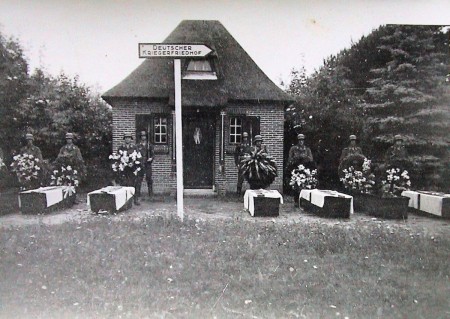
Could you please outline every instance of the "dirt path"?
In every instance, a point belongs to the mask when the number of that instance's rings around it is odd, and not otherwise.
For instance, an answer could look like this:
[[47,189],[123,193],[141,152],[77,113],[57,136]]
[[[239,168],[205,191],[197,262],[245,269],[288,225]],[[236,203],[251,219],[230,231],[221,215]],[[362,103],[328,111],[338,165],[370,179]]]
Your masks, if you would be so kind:
[[[408,220],[383,220],[359,214],[353,214],[349,220],[322,218],[306,213],[299,208],[295,208],[292,202],[287,202],[280,207],[280,216],[276,218],[253,218],[244,210],[243,205],[238,199],[232,200],[220,200],[213,198],[185,198],[185,215],[187,219],[200,219],[204,221],[218,219],[240,220],[252,223],[279,223],[288,225],[300,223],[305,224],[320,224],[332,227],[368,227],[374,224],[390,229],[402,228],[410,231],[412,235],[423,233],[430,236],[450,236],[450,220],[441,219],[410,214]],[[87,221],[92,217],[92,213],[85,202],[77,204],[71,208],[44,215],[24,215],[17,213],[0,216],[0,227],[22,227],[39,224],[50,225],[56,225],[64,223],[79,223]],[[139,206],[134,206],[128,211],[115,215],[111,215],[110,218],[117,221],[133,221],[138,222],[144,218],[151,216],[162,216],[171,219],[176,213],[176,202],[172,200],[150,201],[146,200]]]

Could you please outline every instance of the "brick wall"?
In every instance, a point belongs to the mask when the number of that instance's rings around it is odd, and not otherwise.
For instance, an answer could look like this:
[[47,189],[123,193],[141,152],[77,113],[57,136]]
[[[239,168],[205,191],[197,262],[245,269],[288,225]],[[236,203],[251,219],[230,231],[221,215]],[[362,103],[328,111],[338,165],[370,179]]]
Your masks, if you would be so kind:
[[[230,117],[235,115],[258,116],[260,120],[260,132],[270,155],[274,157],[278,167],[278,176],[270,188],[282,191],[283,169],[283,145],[284,123],[284,108],[280,105],[258,104],[260,105],[241,104],[239,105],[230,105],[224,109],[226,115],[224,120],[225,126],[225,156],[224,171],[221,170],[220,159],[220,148],[221,118],[219,114],[216,119],[214,182],[217,190],[220,195],[236,191],[237,177],[237,169],[234,163],[234,152],[235,146],[229,144],[229,125]],[[116,150],[122,143],[123,133],[131,133],[135,139],[135,118],[137,114],[145,114],[164,113],[169,115],[169,128],[172,124],[171,107],[161,102],[128,102],[123,101],[114,103],[113,108],[113,149]],[[176,173],[172,171],[172,154],[173,148],[172,129],[168,129],[169,154],[156,154],[153,166],[153,187],[155,193],[169,193],[174,194],[176,190]],[[245,182],[242,190],[249,186]]]
[[[224,111],[226,112],[225,121],[225,157],[224,174],[220,171],[219,160],[219,149],[216,150],[216,184],[219,194],[225,194],[228,192],[236,192],[237,176],[237,169],[234,162],[234,152],[235,146],[229,143],[229,125],[230,117],[238,115],[257,116],[260,118],[260,133],[263,139],[263,144],[266,144],[269,154],[275,159],[278,169],[278,175],[270,188],[282,192],[283,168],[283,148],[284,126],[284,109],[282,105],[259,104],[259,105],[242,104],[240,105],[230,105]],[[218,119],[217,126],[216,145],[220,145],[220,119]],[[243,191],[249,186],[244,182]]]
[[[168,115],[168,124],[171,128],[172,122],[172,109],[166,103],[158,102],[145,102],[122,101],[113,103],[113,151],[116,151],[119,146],[123,143],[123,133],[131,133],[135,143],[136,139],[135,133],[136,129],[135,123],[136,115],[140,114],[144,115],[159,114],[163,113]],[[172,171],[172,136],[173,132],[169,128],[168,133],[168,142],[169,150],[168,154],[156,154],[152,166],[153,189],[154,193],[173,193],[176,188],[176,173]]]

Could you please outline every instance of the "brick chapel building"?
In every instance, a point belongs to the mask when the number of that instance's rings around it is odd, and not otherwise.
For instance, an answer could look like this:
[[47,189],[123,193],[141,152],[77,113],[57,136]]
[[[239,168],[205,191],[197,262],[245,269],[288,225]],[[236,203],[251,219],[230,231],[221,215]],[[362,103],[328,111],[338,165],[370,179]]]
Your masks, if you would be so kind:
[[[237,171],[234,161],[234,151],[237,144],[241,142],[242,132],[248,132],[252,139],[257,133],[261,135],[270,155],[275,158],[278,168],[278,176],[270,188],[282,191],[283,179],[283,154],[284,108],[294,100],[269,79],[219,21],[208,21],[189,20],[181,22],[171,34],[165,39],[164,43],[203,43],[214,51],[205,58],[182,59],[182,112],[184,188],[209,189],[222,195],[236,191]],[[117,151],[124,133],[132,133],[135,137],[140,130],[148,131],[148,140],[153,143],[155,151],[153,166],[153,189],[155,193],[176,193],[176,158],[174,130],[175,123],[174,100],[174,67],[172,58],[147,59],[122,81],[102,96],[113,108],[113,149]]]

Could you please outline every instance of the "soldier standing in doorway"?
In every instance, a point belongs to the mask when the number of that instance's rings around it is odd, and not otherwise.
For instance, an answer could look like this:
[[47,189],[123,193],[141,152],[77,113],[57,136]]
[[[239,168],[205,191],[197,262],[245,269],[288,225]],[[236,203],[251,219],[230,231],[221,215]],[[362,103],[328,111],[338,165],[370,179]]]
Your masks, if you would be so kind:
[[152,165],[154,154],[154,149],[152,144],[148,141],[147,136],[147,131],[140,131],[140,142],[136,145],[137,149],[142,155],[142,159],[143,169],[138,173],[137,178],[137,183],[136,192],[137,196],[141,197],[141,185],[145,176],[148,188],[148,193],[149,197],[153,195],[153,190],[152,185],[153,187],[152,176]]
[[[142,181],[138,176],[133,173],[129,173],[125,175],[123,175],[120,179],[119,184],[122,186],[134,187],[135,189],[134,204],[136,205],[140,205],[139,198],[137,191],[138,185],[138,181]],[[138,152],[137,146],[133,143],[132,142],[133,138],[131,133],[125,133],[123,136],[124,143],[120,146],[119,145],[118,151],[128,152],[126,153],[131,155],[134,151]]]
[[236,146],[235,152],[234,155],[235,160],[235,164],[238,169],[237,191],[237,195],[241,195],[244,178],[242,174],[240,172],[240,163],[245,156],[251,154],[251,147],[249,143],[248,137],[248,133],[247,132],[243,132],[242,139],[242,143]]

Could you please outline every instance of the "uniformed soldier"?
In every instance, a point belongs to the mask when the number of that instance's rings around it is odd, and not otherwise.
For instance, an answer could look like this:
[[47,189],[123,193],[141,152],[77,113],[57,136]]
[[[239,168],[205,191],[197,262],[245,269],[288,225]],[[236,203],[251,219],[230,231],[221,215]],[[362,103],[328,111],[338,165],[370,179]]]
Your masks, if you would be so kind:
[[70,165],[79,172],[80,177],[84,176],[85,172],[85,166],[83,158],[80,150],[73,142],[74,137],[73,133],[66,133],[65,138],[67,143],[61,148],[56,160],[67,165]]
[[153,146],[147,139],[147,131],[140,131],[140,142],[136,146],[138,151],[141,153],[142,157],[143,168],[138,174],[138,178],[136,190],[136,195],[137,193],[140,198],[141,194],[141,185],[145,174],[148,189],[148,196],[152,196],[153,192],[152,185],[153,185],[152,180],[152,164],[154,156],[154,150]]
[[254,146],[252,147],[252,151],[254,151],[258,152],[262,150],[264,153],[268,153],[267,148],[267,146],[263,144],[263,140],[261,136],[262,135],[256,135],[253,142]]
[[298,134],[297,137],[298,143],[290,148],[287,165],[287,169],[289,174],[294,168],[301,164],[305,165],[314,161],[312,153],[310,148],[306,146],[304,142],[305,138],[304,134]]
[[240,163],[245,156],[251,154],[251,147],[249,143],[248,137],[248,133],[247,132],[243,132],[242,137],[242,143],[236,146],[235,152],[234,154],[235,160],[235,164],[238,169],[237,191],[237,194],[240,195],[242,191],[242,186],[244,179],[243,175],[241,174],[240,173]]
[[395,135],[394,138],[394,145],[390,146],[385,155],[385,162],[388,163],[394,161],[402,160],[406,160],[408,155],[405,147],[403,144],[403,137],[400,135]]
[[356,141],[357,139],[356,135],[350,135],[349,139],[350,141],[350,145],[347,147],[343,149],[340,159],[340,163],[341,162],[348,156],[358,154],[363,155],[362,149],[356,145]]
[[[140,195],[137,194],[138,184],[138,179],[141,183],[143,179],[139,179],[137,175],[132,174],[122,175],[120,182],[119,180],[120,185],[125,186],[134,187],[135,189],[134,204],[136,205],[140,205],[139,198]],[[117,149],[120,151],[126,151],[128,155],[129,154],[133,153],[134,151],[138,151],[137,146],[133,143],[132,142],[133,138],[131,133],[125,133],[123,136],[124,143]]]
[[38,147],[33,144],[34,140],[33,134],[29,133],[28,132],[25,136],[26,140],[26,144],[25,146],[21,148],[20,152],[22,155],[25,154],[31,155],[39,161],[37,164],[40,168],[40,171],[38,179],[34,180],[33,181],[30,186],[32,188],[36,188],[40,186],[42,180],[45,176],[46,172],[46,168],[43,161],[42,153],[39,147]]
[[26,144],[25,146],[21,148],[20,153],[23,154],[33,155],[35,158],[39,159],[40,162],[43,163],[43,159],[41,151],[38,147],[33,144],[34,140],[33,134],[29,133],[27,133],[25,137],[26,137]]

